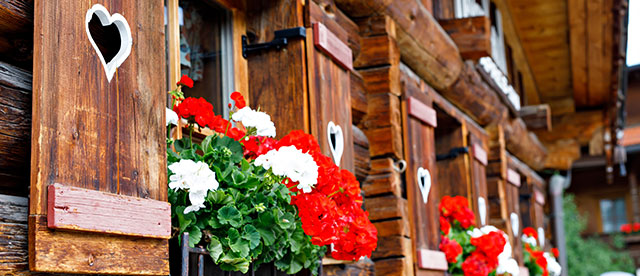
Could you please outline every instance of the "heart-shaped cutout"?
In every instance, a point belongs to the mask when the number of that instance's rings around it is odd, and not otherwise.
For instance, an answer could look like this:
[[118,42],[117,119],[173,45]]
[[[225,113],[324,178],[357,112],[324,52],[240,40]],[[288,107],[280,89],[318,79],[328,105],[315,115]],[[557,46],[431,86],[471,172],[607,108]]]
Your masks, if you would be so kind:
[[327,136],[328,142],[333,159],[336,165],[340,166],[340,162],[343,154],[344,148],[344,137],[342,129],[339,125],[337,125],[330,121],[327,126]]
[[87,35],[103,66],[109,83],[116,70],[127,58],[130,54],[132,46],[132,37],[129,25],[125,18],[120,14],[116,13],[111,15],[105,7],[99,4],[95,4],[92,8],[87,11],[85,18],[85,24]]
[[480,217],[481,223],[483,226],[486,225],[486,211],[487,213],[486,206],[486,201],[483,197],[479,197],[478,200],[478,210]]
[[538,238],[540,246],[541,247],[543,248],[545,243],[545,232],[543,228],[541,227],[540,226],[537,230],[538,234]]
[[422,195],[423,201],[426,204],[428,201],[428,197],[430,192],[431,184],[431,177],[430,172],[422,167],[419,167],[417,171],[417,179],[418,185]]
[[515,213],[511,213],[510,216],[511,228],[513,235],[517,237],[519,233],[519,216]]

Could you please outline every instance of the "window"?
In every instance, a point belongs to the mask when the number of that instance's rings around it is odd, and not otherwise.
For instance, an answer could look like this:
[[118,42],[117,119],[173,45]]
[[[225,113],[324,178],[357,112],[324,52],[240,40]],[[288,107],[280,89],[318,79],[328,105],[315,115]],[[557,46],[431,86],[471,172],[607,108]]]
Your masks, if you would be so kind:
[[[193,88],[183,87],[183,91],[186,97],[201,97],[212,103],[216,114],[228,115],[229,94],[234,91],[233,64],[233,42],[231,12],[213,3],[207,1],[187,0],[179,0],[177,14],[168,14],[167,18],[177,17],[177,20],[168,20],[168,27],[172,24],[179,24],[179,39],[172,44],[172,38],[167,30],[167,42],[168,58],[173,50],[178,52],[178,62],[168,62],[168,72],[177,71],[179,76],[186,75],[195,81]],[[169,87],[174,84],[169,83]]]
[[600,200],[600,208],[602,223],[602,231],[605,233],[610,233],[619,231],[621,225],[625,224],[627,220],[626,215],[626,206],[624,198],[618,198],[616,199],[606,199]]

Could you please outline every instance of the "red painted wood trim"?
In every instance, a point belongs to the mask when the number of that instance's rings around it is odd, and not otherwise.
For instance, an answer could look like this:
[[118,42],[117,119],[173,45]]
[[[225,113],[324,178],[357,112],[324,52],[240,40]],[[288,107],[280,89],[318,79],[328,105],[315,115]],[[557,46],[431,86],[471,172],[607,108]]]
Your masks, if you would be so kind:
[[512,169],[508,169],[507,172],[507,181],[517,187],[520,187],[521,183],[521,178],[519,173]]
[[341,41],[338,37],[325,27],[322,23],[317,22],[312,24],[314,46],[332,58],[332,60],[346,70],[353,70],[353,61],[352,52],[348,45]]
[[417,253],[418,263],[418,267],[422,269],[437,270],[445,271],[448,269],[448,265],[445,254],[441,251],[437,251],[424,249],[418,249]]
[[169,203],[155,200],[126,196],[86,189],[56,184],[48,185],[48,205],[47,224],[49,228],[74,230],[135,236],[169,239],[171,235],[171,209]]
[[487,166],[488,162],[487,152],[478,144],[476,143],[474,144],[473,145],[473,152],[475,159],[485,166]]
[[544,194],[536,189],[535,188],[534,193],[535,199],[538,204],[543,205],[545,204],[545,198]]
[[436,111],[432,108],[425,104],[421,101],[414,97],[408,97],[407,101],[408,107],[408,113],[423,122],[433,127],[437,127],[437,122]]

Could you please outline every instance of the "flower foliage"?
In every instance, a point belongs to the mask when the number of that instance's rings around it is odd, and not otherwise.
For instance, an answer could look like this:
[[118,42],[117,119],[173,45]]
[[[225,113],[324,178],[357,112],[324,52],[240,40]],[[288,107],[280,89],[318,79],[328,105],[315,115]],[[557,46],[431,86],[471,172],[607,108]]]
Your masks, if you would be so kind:
[[453,197],[444,196],[439,204],[441,237],[440,250],[444,252],[449,265],[448,272],[452,275],[477,276],[498,275],[507,275],[518,276],[519,268],[516,261],[511,258],[511,247],[507,240],[506,234],[493,226],[475,227],[475,216],[468,206],[468,200],[460,196]]
[[531,276],[559,276],[562,269],[556,259],[559,254],[558,250],[555,248],[552,249],[553,254],[544,251],[537,244],[538,235],[534,228],[528,227],[523,230],[522,238],[524,249],[524,261],[525,265],[529,270]]
[[238,126],[214,113],[211,105],[203,99],[183,98],[172,90],[176,105],[172,108],[180,118],[186,119],[190,133],[196,128],[208,127],[216,133],[197,143],[190,136],[176,141],[168,140],[169,200],[172,206],[172,222],[176,234],[189,232],[189,246],[201,246],[207,249],[214,262],[224,270],[247,272],[250,263],[255,266],[273,262],[278,269],[293,275],[305,267],[315,275],[321,259],[330,245],[333,259],[356,260],[364,256],[370,256],[377,244],[377,231],[362,208],[362,198],[359,183],[351,173],[336,166],[330,158],[322,154],[314,137],[301,131],[293,131],[279,140],[274,139],[275,129],[268,114],[249,109],[240,93],[232,93],[236,111],[230,116]]

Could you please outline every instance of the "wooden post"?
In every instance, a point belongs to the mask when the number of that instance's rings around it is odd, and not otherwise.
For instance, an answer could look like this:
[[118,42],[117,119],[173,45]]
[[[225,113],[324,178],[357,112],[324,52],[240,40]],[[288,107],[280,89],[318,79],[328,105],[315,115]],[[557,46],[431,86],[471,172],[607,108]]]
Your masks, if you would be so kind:
[[638,194],[638,189],[637,176],[635,170],[630,170],[628,177],[629,185],[630,186],[631,200],[633,215],[633,222],[640,222],[640,198]]

